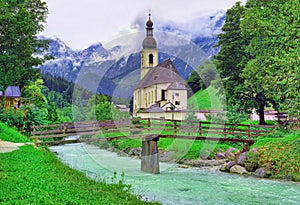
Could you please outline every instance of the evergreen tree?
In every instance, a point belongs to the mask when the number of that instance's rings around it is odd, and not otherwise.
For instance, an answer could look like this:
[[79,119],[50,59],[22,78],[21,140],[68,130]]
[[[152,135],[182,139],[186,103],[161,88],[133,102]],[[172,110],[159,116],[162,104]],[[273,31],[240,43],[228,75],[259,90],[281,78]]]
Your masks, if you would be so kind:
[[241,86],[244,80],[240,76],[243,69],[243,59],[247,58],[245,50],[248,40],[244,38],[241,31],[240,26],[241,19],[243,19],[245,14],[246,8],[240,3],[242,2],[238,2],[232,8],[227,10],[226,15],[225,23],[222,29],[222,33],[218,35],[219,42],[215,45],[220,47],[220,51],[215,57],[216,61],[216,65],[222,79],[225,90],[226,97],[229,104],[234,104],[238,103],[240,97],[238,91],[242,89]]
[[214,64],[210,61],[206,61],[192,72],[191,73],[189,77],[188,77],[186,81],[189,86],[190,90],[191,88],[191,93],[189,93],[190,96],[194,94],[200,90],[202,90],[210,86],[212,81],[216,79],[218,71],[217,73],[217,71]]

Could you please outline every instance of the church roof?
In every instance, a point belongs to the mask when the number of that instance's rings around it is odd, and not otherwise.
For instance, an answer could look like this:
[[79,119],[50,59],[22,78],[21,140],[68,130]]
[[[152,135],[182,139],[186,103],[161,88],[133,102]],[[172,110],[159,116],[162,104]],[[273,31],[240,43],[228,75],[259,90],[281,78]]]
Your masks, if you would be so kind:
[[[150,69],[143,79],[138,84],[135,89],[143,88],[148,87],[152,85],[159,84],[167,83],[171,83],[171,85],[175,82],[178,88],[180,84],[182,85],[179,87],[183,88],[182,84],[183,85],[185,85],[184,81],[179,74],[177,70],[170,59],[167,60],[154,67]],[[175,83],[174,86],[175,88]]]
[[166,89],[169,90],[186,90],[187,89],[185,84],[178,82],[174,82]]
[[155,39],[151,36],[148,36],[143,40],[142,47],[143,45],[143,49],[148,49],[146,48],[151,49],[156,49],[157,45],[157,43]]
[[155,113],[166,112],[156,104],[154,104],[152,105],[148,108],[144,110],[144,112]]

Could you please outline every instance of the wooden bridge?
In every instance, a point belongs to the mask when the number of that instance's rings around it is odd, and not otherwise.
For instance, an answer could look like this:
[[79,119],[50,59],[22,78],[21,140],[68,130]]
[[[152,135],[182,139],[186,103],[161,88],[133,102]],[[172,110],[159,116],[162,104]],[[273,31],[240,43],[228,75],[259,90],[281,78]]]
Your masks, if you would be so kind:
[[33,126],[32,139],[34,139],[37,145],[51,145],[86,142],[104,141],[108,141],[120,139],[142,139],[142,159],[141,167],[142,171],[153,173],[159,173],[158,144],[159,138],[173,138],[191,140],[209,140],[221,142],[239,142],[253,144],[256,137],[265,136],[277,126],[265,126],[241,124],[232,124],[201,121],[183,121],[148,118],[146,119],[130,119],[107,121],[76,122],[38,126]]

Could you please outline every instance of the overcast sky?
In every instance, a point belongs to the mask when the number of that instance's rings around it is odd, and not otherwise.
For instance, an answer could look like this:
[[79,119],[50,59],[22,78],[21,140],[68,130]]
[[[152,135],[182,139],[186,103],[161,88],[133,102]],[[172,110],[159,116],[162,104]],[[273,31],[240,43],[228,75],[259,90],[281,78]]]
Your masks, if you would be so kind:
[[[132,28],[136,28],[135,23],[139,19],[146,21],[149,9],[151,9],[152,17],[154,23],[159,20],[177,22],[181,25],[186,21],[205,15],[209,15],[221,10],[226,10],[234,5],[237,0],[150,0],[44,0],[48,4],[49,13],[43,34],[47,36],[55,36],[64,41],[67,45],[73,49],[83,49],[95,43],[99,42],[104,43],[108,42],[120,35],[135,31]],[[247,0],[239,0],[244,2]]]

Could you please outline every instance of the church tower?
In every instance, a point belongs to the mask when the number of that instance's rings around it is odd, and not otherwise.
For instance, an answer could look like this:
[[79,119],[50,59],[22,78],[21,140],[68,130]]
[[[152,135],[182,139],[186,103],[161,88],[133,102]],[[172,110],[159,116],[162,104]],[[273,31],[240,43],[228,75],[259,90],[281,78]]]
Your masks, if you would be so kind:
[[147,22],[146,23],[146,37],[143,41],[142,46],[143,46],[143,50],[141,52],[141,79],[145,78],[144,77],[151,68],[157,66],[158,64],[158,55],[157,44],[155,39],[153,36],[153,23],[151,20],[151,15],[149,12],[149,18]]

